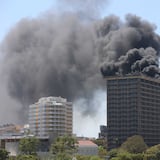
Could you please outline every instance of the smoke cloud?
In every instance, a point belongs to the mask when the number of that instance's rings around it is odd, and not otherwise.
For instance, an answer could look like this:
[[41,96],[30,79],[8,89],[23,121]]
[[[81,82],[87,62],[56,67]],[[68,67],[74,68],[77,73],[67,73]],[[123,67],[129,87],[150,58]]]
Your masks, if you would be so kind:
[[61,15],[58,17],[52,15],[38,19],[22,19],[8,34],[3,43],[3,52],[5,53],[4,62],[4,73],[7,74],[7,83],[9,94],[28,108],[28,105],[34,102],[41,97],[46,96],[61,96],[66,98],[70,101],[75,101],[81,98],[86,99],[87,106],[83,114],[94,114],[96,106],[92,106],[92,109],[88,109],[91,105],[90,101],[95,91],[102,87],[103,80],[99,70],[99,62],[96,50],[96,45],[94,29],[91,23],[86,24],[82,23],[77,16],[73,14],[68,15]]
[[[148,22],[142,20],[138,17],[133,15],[127,15],[126,18],[126,23],[122,24],[114,16],[114,20],[112,21],[111,22],[110,27],[111,25],[109,32],[107,27],[106,29],[103,25],[107,24],[103,22],[103,24],[101,28],[103,28],[103,30],[98,33],[104,37],[100,39],[100,52],[103,56],[102,60],[103,62],[101,65],[101,71],[103,75],[103,76],[124,75],[128,74],[139,73],[139,72],[145,74],[145,75],[157,78],[160,76],[159,64],[158,60],[159,56],[160,42],[160,37],[155,32],[156,27]],[[119,22],[115,24],[115,21]]]

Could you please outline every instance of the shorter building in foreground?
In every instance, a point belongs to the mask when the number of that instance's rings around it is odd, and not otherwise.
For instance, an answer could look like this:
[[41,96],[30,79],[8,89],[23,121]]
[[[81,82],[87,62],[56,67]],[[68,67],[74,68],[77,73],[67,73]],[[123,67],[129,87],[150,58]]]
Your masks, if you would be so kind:
[[78,140],[78,154],[81,155],[98,155],[98,146],[96,144],[89,140]]
[[67,101],[66,99],[59,97],[42,97],[44,98],[40,98],[38,102],[29,106],[29,124],[31,133],[37,136],[43,137],[44,136],[55,137],[65,135],[65,134],[72,135],[72,103]]
[[[19,150],[19,143],[22,138],[30,138],[34,136],[35,135],[27,135],[23,132],[21,133],[15,133],[17,134],[12,133],[1,135],[0,136],[0,148],[3,148],[7,150],[10,154],[10,156],[16,156],[20,153]],[[78,149],[76,153],[74,154],[83,155],[98,155],[98,146],[90,140],[88,139],[81,139],[77,137],[78,141]],[[36,136],[36,137],[39,141],[40,142],[37,150],[37,154],[43,157],[50,155],[49,151],[50,147],[50,141],[49,136],[42,136],[40,137]]]
[[[9,152],[11,156],[15,156],[19,154],[19,143],[22,138],[26,138],[33,137],[33,135],[15,134],[17,135],[12,134],[14,135],[6,135],[0,136],[0,148],[4,148],[5,149]],[[38,152],[42,153],[40,152],[44,153],[49,151],[49,137],[37,137],[35,138],[39,139],[40,143],[40,147],[38,148]]]
[[[17,156],[15,155],[19,154],[19,141],[23,138],[27,138],[35,136],[27,133],[29,133],[29,125],[19,126],[20,125],[9,124],[5,124],[0,126],[0,148],[4,148],[5,149],[9,152],[11,156]],[[47,152],[49,149],[49,137],[45,136],[41,137],[36,137],[40,142],[40,146],[38,150],[40,152]]]
[[25,128],[23,126],[12,124],[2,124],[4,125],[0,125],[0,135],[14,133],[15,134],[20,132]]

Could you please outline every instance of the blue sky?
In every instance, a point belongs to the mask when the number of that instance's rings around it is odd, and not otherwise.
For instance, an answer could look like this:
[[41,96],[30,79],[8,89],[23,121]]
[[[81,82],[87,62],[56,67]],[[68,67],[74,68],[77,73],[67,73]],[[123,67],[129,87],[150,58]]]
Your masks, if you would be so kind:
[[[56,5],[58,0],[1,0],[0,11],[0,19],[1,23],[0,28],[0,41],[2,40],[9,30],[11,28],[22,18],[27,17],[32,17],[30,18],[36,17],[44,13],[45,11],[50,10],[56,10],[57,5]],[[160,33],[160,18],[159,13],[160,1],[158,0],[147,0],[149,1],[143,0],[121,0],[123,1],[115,0],[110,0],[108,4],[104,8],[103,12],[103,16],[108,16],[106,15],[114,14],[120,16],[122,20],[124,18],[126,14],[130,13],[135,14],[151,22],[152,23],[156,24],[157,28],[157,32]]]
[[158,0],[147,0],[149,1],[143,0],[121,0],[123,1],[116,0],[112,0],[109,5],[104,14],[106,15],[108,14],[112,14],[112,13],[117,15],[121,17],[122,18],[124,18],[126,14],[130,13],[135,14],[138,16],[142,17],[142,18],[147,20],[151,22],[152,23],[156,24],[158,28],[157,31],[160,32],[160,17],[159,15],[160,11],[159,7],[160,5],[160,1]]
[[25,17],[30,18],[36,17],[42,14],[46,11],[50,9],[55,6],[56,2],[57,1],[51,0],[2,0],[0,7],[0,23],[1,21],[0,30],[0,40],[4,39],[3,38],[9,30],[11,28],[21,19]]

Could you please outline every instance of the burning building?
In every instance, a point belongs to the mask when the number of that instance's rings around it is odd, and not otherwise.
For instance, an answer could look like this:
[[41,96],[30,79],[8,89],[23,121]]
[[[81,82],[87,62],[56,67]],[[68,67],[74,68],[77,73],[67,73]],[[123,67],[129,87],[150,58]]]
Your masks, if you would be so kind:
[[114,30],[114,31],[108,33],[104,32],[101,32],[102,36],[104,33],[105,41],[103,38],[103,46],[102,52],[104,55],[103,62],[101,66],[101,71],[102,75],[106,78],[107,82],[107,125],[108,147],[109,149],[117,147],[121,145],[129,136],[136,135],[141,135],[149,146],[160,143],[159,135],[160,131],[159,115],[160,113],[159,107],[160,91],[160,76],[159,61],[160,41],[160,37],[154,31],[154,26],[145,21],[141,21],[139,17],[133,16],[128,16],[126,25]]
[[159,137],[160,131],[160,106],[159,108],[160,100],[160,80],[158,79],[147,77],[143,75],[131,75],[129,76],[121,76],[107,77],[107,118],[108,140],[108,145],[109,149],[118,147],[120,145],[129,137],[135,135],[141,135],[144,139],[145,143],[149,146],[155,145],[160,143],[160,135]]

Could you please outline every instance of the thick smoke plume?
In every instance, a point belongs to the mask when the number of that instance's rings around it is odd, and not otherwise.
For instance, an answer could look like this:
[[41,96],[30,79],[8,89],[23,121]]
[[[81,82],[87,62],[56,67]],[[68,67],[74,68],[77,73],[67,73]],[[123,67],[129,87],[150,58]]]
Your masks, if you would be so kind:
[[[91,107],[91,100],[92,96],[97,89],[101,88],[103,80],[99,71],[99,61],[96,49],[95,33],[93,25],[90,23],[82,23],[76,15],[67,14],[59,16],[51,15],[37,19],[23,19],[9,32],[4,41],[3,46],[3,52],[5,53],[4,62],[4,67],[3,69],[5,74],[7,73],[8,90],[11,96],[15,98],[23,104],[27,106],[39,98],[45,96],[61,96],[66,98],[70,101],[74,101],[84,97],[86,105]],[[92,114],[95,110],[93,105],[92,109],[87,108],[83,110],[85,114]]]
[[[8,34],[1,45],[1,49],[4,54],[3,59],[3,63],[1,68],[2,76],[5,75],[5,80],[9,94],[26,107],[30,104],[35,102],[39,98],[43,96],[62,96],[73,102],[80,102],[80,110],[86,115],[94,115],[99,107],[97,103],[93,104],[93,98],[96,94],[95,93],[105,89],[104,81],[101,75],[105,76],[122,75],[140,72],[149,76],[158,78],[160,74],[158,62],[160,43],[160,37],[155,32],[156,27],[148,22],[140,19],[139,17],[132,15],[127,15],[124,23],[117,17],[112,15],[101,20],[89,20],[87,21],[78,15],[71,13],[67,13],[58,15],[52,14],[46,14],[40,17],[33,19],[22,19]],[[85,105],[85,109],[81,107]]]
[[124,24],[120,23],[118,18],[114,17],[108,25],[108,18],[103,22],[102,29],[98,34],[101,38],[100,39],[100,53],[103,57],[102,59],[103,63],[101,66],[101,71],[104,77],[105,76],[122,75],[138,73],[142,73],[148,76],[158,78],[160,75],[159,64],[158,57],[159,59],[160,41],[160,37],[154,32],[155,26],[146,21],[141,20],[138,16],[128,15],[126,18],[126,23]]

